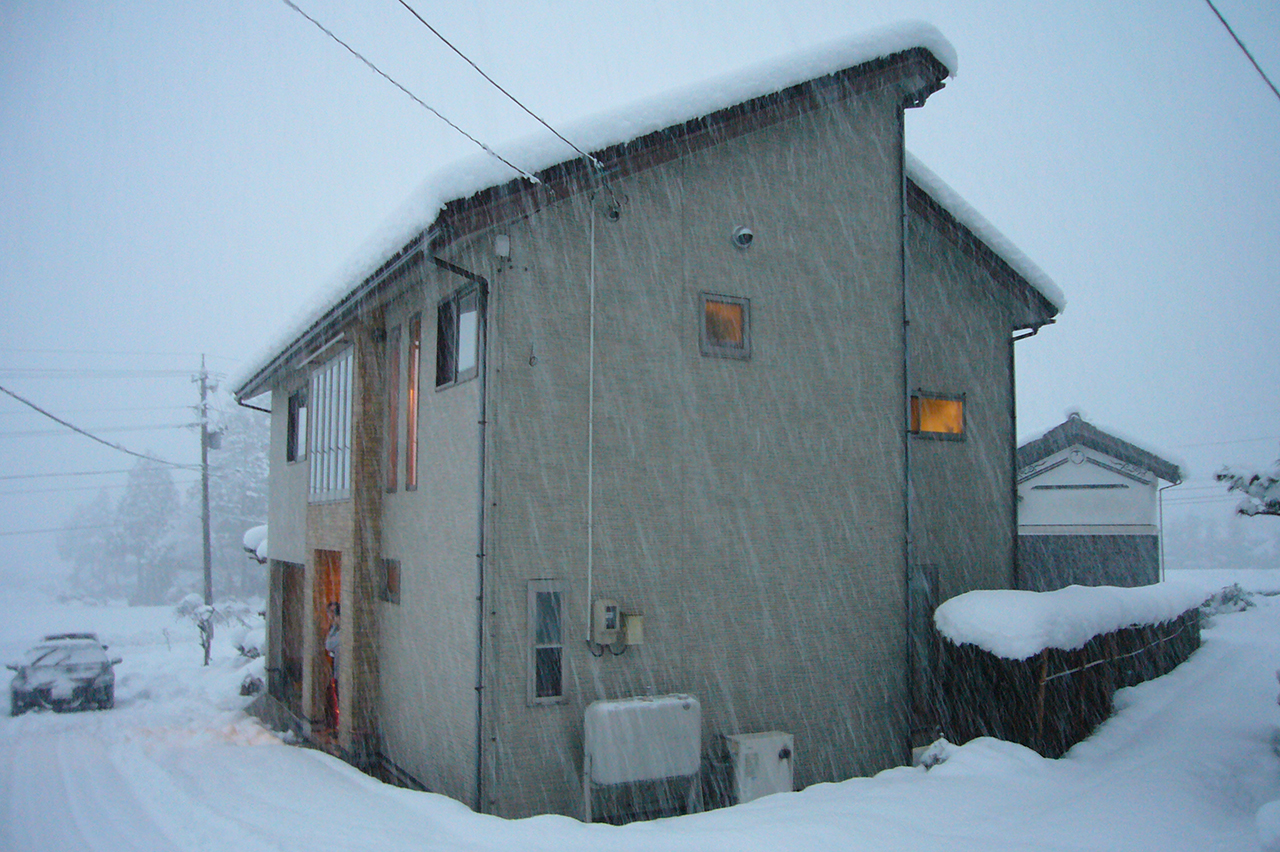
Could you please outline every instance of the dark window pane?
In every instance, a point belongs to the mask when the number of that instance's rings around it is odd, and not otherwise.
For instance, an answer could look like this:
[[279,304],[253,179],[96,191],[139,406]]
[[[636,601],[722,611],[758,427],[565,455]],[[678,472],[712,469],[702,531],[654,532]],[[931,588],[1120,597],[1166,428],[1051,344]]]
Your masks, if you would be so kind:
[[559,644],[561,640],[560,605],[560,592],[537,592],[536,597],[535,645],[542,645]]
[[439,304],[437,318],[437,352],[436,385],[439,386],[451,383],[455,380],[457,363],[456,340],[456,310],[454,301],[450,300]]
[[562,695],[562,688],[561,659],[562,649],[558,647],[552,648],[539,648],[535,650],[535,697],[540,698],[556,697]]

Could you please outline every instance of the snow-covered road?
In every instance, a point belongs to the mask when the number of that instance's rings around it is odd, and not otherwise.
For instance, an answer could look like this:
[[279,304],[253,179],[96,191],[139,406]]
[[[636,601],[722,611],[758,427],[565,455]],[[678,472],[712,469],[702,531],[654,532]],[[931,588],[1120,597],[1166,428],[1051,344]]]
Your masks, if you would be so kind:
[[10,658],[36,633],[76,626],[96,629],[121,657],[116,710],[62,715],[45,712],[0,719],[0,850],[309,850],[323,849],[716,850],[869,849],[880,850],[1256,850],[1264,847],[1254,819],[1260,806],[1280,798],[1280,765],[1270,741],[1280,716],[1274,672],[1280,661],[1280,598],[1260,598],[1257,609],[1217,617],[1193,658],[1165,678],[1119,693],[1117,715],[1060,761],[1048,761],[1023,748],[992,740],[970,742],[933,770],[905,768],[696,816],[623,827],[587,826],[560,816],[509,822],[473,814],[452,800],[386,786],[317,751],[287,746],[242,713],[237,688],[246,664],[221,644],[213,666],[202,669],[194,635],[173,621],[169,611],[28,606],[0,629],[0,653]]

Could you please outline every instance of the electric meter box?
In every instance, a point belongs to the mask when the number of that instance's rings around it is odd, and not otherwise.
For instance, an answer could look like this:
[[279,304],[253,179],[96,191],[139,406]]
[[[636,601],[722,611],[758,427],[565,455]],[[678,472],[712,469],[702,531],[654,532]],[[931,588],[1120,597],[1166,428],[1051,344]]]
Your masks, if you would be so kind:
[[618,605],[615,600],[604,598],[598,598],[593,601],[592,622],[592,642],[601,645],[611,645],[618,640],[621,629],[621,613]]

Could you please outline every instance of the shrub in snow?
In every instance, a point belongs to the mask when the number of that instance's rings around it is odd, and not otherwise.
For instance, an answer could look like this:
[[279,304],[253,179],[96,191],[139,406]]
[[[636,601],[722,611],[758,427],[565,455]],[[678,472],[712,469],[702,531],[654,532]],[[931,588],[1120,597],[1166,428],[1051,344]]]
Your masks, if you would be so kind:
[[1215,614],[1242,612],[1256,605],[1252,601],[1253,593],[1245,590],[1237,583],[1223,588],[1206,599],[1200,608],[1202,616],[1206,618]]
[[262,627],[244,627],[239,630],[232,643],[241,655],[249,659],[255,659],[264,655],[266,647],[266,630]]
[[245,696],[257,695],[263,691],[264,684],[262,679],[252,674],[246,674],[242,681],[240,688],[240,695]]

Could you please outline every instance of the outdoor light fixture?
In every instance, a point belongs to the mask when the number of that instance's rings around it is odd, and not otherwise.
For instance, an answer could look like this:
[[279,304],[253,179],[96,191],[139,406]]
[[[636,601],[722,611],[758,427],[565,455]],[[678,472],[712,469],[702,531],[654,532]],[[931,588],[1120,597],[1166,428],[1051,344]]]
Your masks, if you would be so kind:
[[752,229],[746,226],[740,226],[733,231],[731,239],[733,243],[737,248],[745,250],[753,243],[754,235]]

